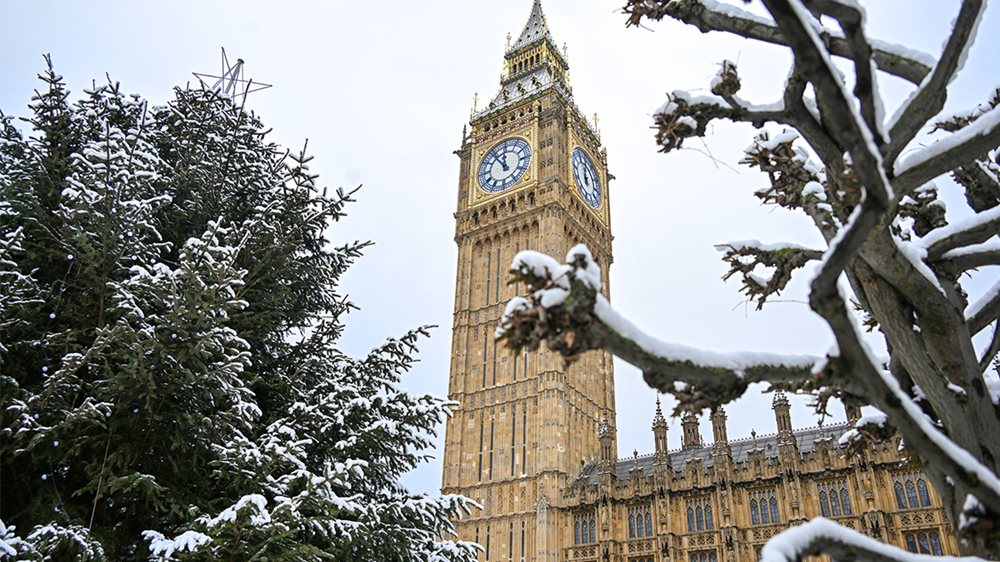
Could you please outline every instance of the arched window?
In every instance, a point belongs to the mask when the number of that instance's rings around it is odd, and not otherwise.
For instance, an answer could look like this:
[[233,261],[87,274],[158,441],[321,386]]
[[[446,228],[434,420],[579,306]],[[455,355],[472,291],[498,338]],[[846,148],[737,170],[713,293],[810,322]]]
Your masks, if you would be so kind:
[[906,509],[907,505],[902,483],[897,481],[894,485],[895,495],[897,503],[897,507],[900,509]]
[[914,535],[908,532],[905,536],[906,547],[909,552],[917,553],[917,549],[916,540]]
[[762,499],[760,502],[761,522],[765,524],[770,522],[770,516],[768,504],[766,500]]
[[775,496],[771,494],[770,501],[771,523],[779,523],[780,521],[778,506]]
[[757,525],[760,524],[760,518],[757,501],[756,499],[752,499],[750,502],[751,520],[753,525]]
[[905,481],[906,495],[909,507],[913,508],[919,506],[916,490],[913,480],[909,479]]
[[582,543],[585,544],[592,542],[589,536],[589,530],[587,524],[586,518],[584,518],[581,525]]
[[819,491],[819,498],[821,510],[821,514],[825,517],[830,517],[830,508],[826,491]]
[[711,530],[714,528],[714,524],[712,508],[709,504],[705,509],[706,530]]
[[841,506],[839,498],[839,495],[835,489],[830,491],[829,498],[831,506],[831,510],[832,516],[837,517],[841,515]]
[[692,507],[687,507],[687,519],[689,532],[693,532],[696,530],[695,525],[695,520],[694,511]]
[[846,515],[851,515],[852,511],[848,492],[846,488],[841,488],[840,492],[843,514]]
[[631,509],[628,518],[629,533],[629,537],[632,538],[636,537],[635,520],[635,514]]
[[932,554],[939,556],[943,555],[943,552],[939,536],[937,531],[930,531],[930,541]]
[[578,517],[574,524],[574,544],[581,544],[581,525]]
[[590,542],[596,542],[596,519],[592,514],[590,517],[590,522],[589,526],[590,530],[589,536]]
[[920,505],[925,507],[931,505],[929,494],[926,482],[923,478],[917,479],[917,488],[920,501]]
[[703,509],[700,505],[697,506],[695,511],[696,521],[696,528],[699,532],[705,529],[704,524],[704,514]]
[[922,554],[929,554],[931,553],[927,535],[927,534],[922,532],[917,534],[917,540],[919,552]]
[[651,515],[650,510],[649,512],[648,507],[645,514],[645,536],[650,537],[653,535],[653,531]]

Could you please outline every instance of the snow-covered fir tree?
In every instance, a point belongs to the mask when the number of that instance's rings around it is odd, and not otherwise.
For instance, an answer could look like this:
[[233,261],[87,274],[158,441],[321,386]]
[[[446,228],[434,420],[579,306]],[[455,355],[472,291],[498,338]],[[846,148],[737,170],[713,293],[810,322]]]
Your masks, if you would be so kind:
[[451,541],[452,521],[473,505],[467,498],[409,493],[399,482],[400,476],[424,460],[438,424],[450,406],[444,399],[409,394],[399,386],[401,376],[411,368],[423,328],[390,340],[362,359],[347,357],[336,348],[350,303],[336,291],[339,277],[367,245],[362,241],[334,247],[325,235],[351,201],[351,193],[318,189],[305,152],[294,155],[269,141],[260,119],[213,92],[178,89],[166,107],[153,107],[111,83],[90,90],[75,104],[49,61],[22,134],[9,116],[0,118],[0,516],[0,557],[34,560],[471,560],[476,545]]

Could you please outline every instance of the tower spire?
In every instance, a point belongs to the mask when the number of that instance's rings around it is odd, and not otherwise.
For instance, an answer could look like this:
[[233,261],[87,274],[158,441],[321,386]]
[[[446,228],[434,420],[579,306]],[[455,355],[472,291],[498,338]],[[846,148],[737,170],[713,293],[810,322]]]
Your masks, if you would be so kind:
[[508,43],[504,54],[505,61],[500,83],[500,91],[479,114],[473,115],[473,121],[480,117],[503,109],[531,97],[537,96],[549,89],[554,89],[572,104],[572,91],[568,84],[568,65],[563,53],[557,48],[543,12],[540,0],[534,0],[528,19],[516,40]]
[[546,39],[554,43],[543,12],[540,0],[534,0],[531,12],[527,21],[518,39],[510,48],[510,50],[516,50],[540,39]]

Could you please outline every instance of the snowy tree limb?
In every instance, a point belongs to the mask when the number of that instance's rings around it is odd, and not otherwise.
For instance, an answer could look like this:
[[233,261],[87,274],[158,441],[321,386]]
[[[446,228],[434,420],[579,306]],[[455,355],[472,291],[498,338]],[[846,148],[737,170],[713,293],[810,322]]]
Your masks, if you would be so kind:
[[[985,242],[1000,233],[1000,206],[977,215],[983,219],[974,222],[966,228],[962,229],[948,228],[938,230],[947,231],[947,235],[935,236],[931,243],[927,246],[927,258],[931,260],[940,259],[945,253],[955,249],[979,244]],[[934,230],[929,236],[935,234]]]
[[[773,22],[732,6],[693,0],[678,2],[674,0],[629,0],[624,10],[629,16],[628,25],[639,25],[643,16],[657,21],[668,16],[695,27],[704,33],[715,31],[727,32],[741,37],[779,45],[789,45],[781,29]],[[881,70],[915,84],[919,84],[931,70],[931,66],[925,62],[919,61],[897,50],[886,47],[873,49],[872,58]],[[828,43],[830,52],[838,57],[850,57],[850,51],[846,39],[826,34],[825,39]]]
[[968,318],[969,329],[972,334],[977,333],[992,323],[1000,318],[1000,295],[995,295],[980,307],[973,315]]
[[998,146],[1000,135],[1000,108],[994,108],[970,125],[937,142],[926,148],[915,151],[897,162],[893,184],[902,195],[934,178],[947,173],[959,166],[965,165]]
[[524,251],[515,256],[511,269],[514,280],[525,283],[530,297],[512,300],[504,314],[496,335],[514,349],[536,349],[544,342],[549,349],[571,359],[592,349],[605,349],[642,370],[646,383],[662,392],[676,395],[686,407],[710,407],[726,403],[742,395],[750,383],[767,382],[793,388],[813,388],[823,378],[812,370],[821,357],[759,353],[715,353],[660,341],[648,335],[617,313],[584,273],[594,265],[585,248],[578,247],[571,250],[564,265],[549,257],[532,251]]
[[890,139],[885,155],[886,161],[894,161],[922,127],[936,114],[942,110],[947,97],[947,87],[962,62],[975,34],[977,25],[986,6],[985,0],[964,0],[954,24],[941,56],[929,76],[925,77],[915,92],[897,112],[898,118],[891,126],[889,135]]
[[879,122],[878,95],[871,61],[873,56],[872,48],[864,34],[863,25],[864,15],[857,3],[846,3],[836,0],[807,0],[805,5],[837,20],[845,35],[851,59],[854,63],[855,79],[854,96],[859,100],[861,113],[868,128],[876,140],[877,145],[881,146],[884,139],[881,138]]
[[[716,249],[725,252],[724,261],[730,264],[730,269],[723,277],[724,281],[738,273],[743,277],[743,286],[742,291],[750,299],[756,299],[758,303],[757,310],[761,309],[769,296],[780,293],[791,279],[792,273],[810,261],[822,259],[823,252],[790,245],[780,245],[764,246],[754,241],[743,241],[716,245]],[[766,279],[758,276],[753,271],[759,266],[774,268],[774,272]]]
[[985,250],[964,252],[951,256],[947,253],[941,257],[940,263],[946,263],[951,267],[954,272],[959,273],[973,269],[991,265],[1000,265],[1000,249],[983,249]]

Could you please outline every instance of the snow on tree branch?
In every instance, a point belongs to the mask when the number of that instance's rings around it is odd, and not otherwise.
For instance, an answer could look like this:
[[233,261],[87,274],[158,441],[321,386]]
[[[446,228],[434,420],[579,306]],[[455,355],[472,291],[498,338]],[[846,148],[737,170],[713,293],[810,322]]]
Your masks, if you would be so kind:
[[886,152],[886,159],[891,161],[902,152],[920,129],[936,114],[943,108],[946,98],[946,87],[953,79],[963,64],[976,33],[979,23],[986,8],[986,0],[964,0],[958,15],[952,26],[951,34],[945,44],[944,50],[931,71],[889,122],[891,141]]
[[515,279],[526,283],[530,296],[514,298],[508,305],[495,336],[515,349],[536,349],[544,342],[548,348],[570,358],[592,349],[606,349],[642,370],[646,383],[662,392],[675,395],[688,407],[708,407],[726,403],[742,395],[751,382],[769,382],[794,388],[811,386],[821,378],[812,369],[822,359],[814,356],[759,353],[717,353],[661,341],[647,334],[619,314],[600,293],[599,271],[586,247],[578,244],[566,255],[566,264],[534,251],[523,251],[516,255],[510,270]]
[[[763,245],[754,239],[748,241],[730,242],[716,245],[716,249],[725,253],[724,260],[730,264],[730,269],[723,277],[724,281],[738,273],[743,277],[742,292],[750,299],[755,299],[758,303],[757,310],[761,309],[769,296],[780,294],[790,280],[793,272],[813,260],[822,259],[823,252],[789,244],[779,244]],[[760,266],[775,270],[767,277],[762,277],[754,272]]]
[[[728,32],[742,37],[780,45],[789,45],[781,30],[773,21],[716,0],[629,0],[624,10],[629,16],[628,25],[639,25],[643,17],[655,20],[668,16],[694,26],[704,33],[712,31]],[[875,42],[872,58],[881,70],[915,84],[919,84],[931,70],[935,60],[927,54],[884,42]],[[824,34],[832,54],[841,57],[850,57],[850,46],[841,34],[829,32]]]

